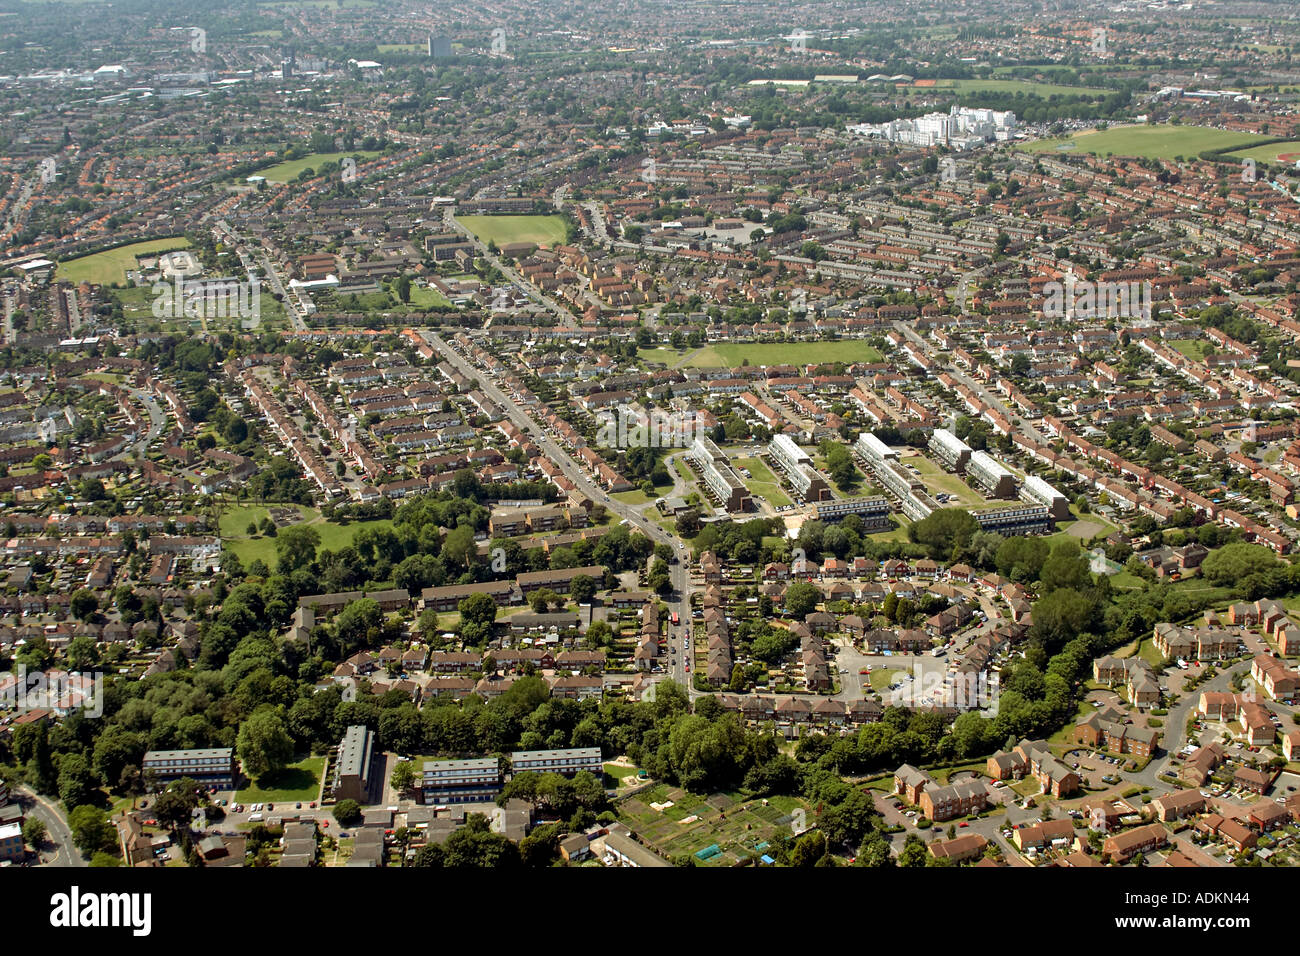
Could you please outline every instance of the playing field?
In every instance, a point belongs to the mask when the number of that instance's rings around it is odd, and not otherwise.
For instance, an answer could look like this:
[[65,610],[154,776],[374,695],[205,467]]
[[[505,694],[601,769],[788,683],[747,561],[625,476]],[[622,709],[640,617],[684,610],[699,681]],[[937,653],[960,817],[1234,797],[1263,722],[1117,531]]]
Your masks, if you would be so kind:
[[[763,800],[755,798],[747,799],[738,794],[716,794],[704,797],[665,785],[659,785],[621,802],[617,808],[620,821],[626,824],[649,846],[668,856],[691,854],[716,846],[720,852],[696,860],[701,866],[731,866],[755,853],[762,855],[777,833],[791,834],[792,812],[803,808],[808,814],[808,823],[814,822],[813,815],[799,799],[786,796],[776,796]],[[669,802],[673,805],[656,811],[650,804],[662,805]]]
[[376,151],[356,151],[352,152],[313,153],[298,159],[283,162],[261,171],[257,174],[273,182],[287,183],[295,180],[306,167],[317,171],[321,165],[327,162],[339,162],[345,157],[360,157],[367,160],[381,154]]
[[103,285],[115,283],[121,284],[127,281],[126,270],[138,268],[137,257],[191,247],[190,241],[182,236],[135,243],[59,263],[56,272],[57,279],[75,283],[86,282]]
[[541,216],[494,216],[471,215],[457,217],[458,221],[483,242],[494,242],[499,246],[513,242],[533,242],[541,246],[553,246],[561,244],[565,241],[567,230],[565,219],[559,215]]
[[1036,82],[1027,80],[1009,79],[952,79],[944,80],[940,79],[927,87],[911,86],[904,89],[941,90],[953,90],[959,93],[1021,93],[1046,97],[1057,95],[1103,96],[1110,92],[1104,89]]
[[1293,140],[1253,148],[1235,151],[1229,155],[1239,158],[1252,158],[1260,161],[1293,164],[1300,163],[1300,141]]
[[738,367],[747,362],[753,366],[820,364],[882,361],[881,352],[862,340],[818,341],[819,342],[723,344],[706,347],[687,357],[680,365],[691,367]]
[[1191,126],[1158,125],[1111,128],[1103,131],[1084,131],[1067,138],[1051,138],[1021,145],[1019,149],[1036,152],[1086,152],[1098,155],[1112,155],[1171,160],[1179,156],[1190,159],[1206,149],[1222,149],[1236,145],[1244,148],[1264,137],[1258,135]]

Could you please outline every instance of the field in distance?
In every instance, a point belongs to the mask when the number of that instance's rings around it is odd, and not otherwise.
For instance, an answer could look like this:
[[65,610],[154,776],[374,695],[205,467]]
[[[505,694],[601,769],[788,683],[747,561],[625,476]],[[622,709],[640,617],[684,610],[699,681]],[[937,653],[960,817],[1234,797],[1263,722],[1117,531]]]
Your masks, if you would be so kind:
[[665,363],[670,367],[739,367],[747,360],[749,365],[756,366],[844,363],[882,361],[881,353],[867,342],[859,340],[782,343],[730,343],[713,345],[696,350],[644,349],[637,354],[646,360]]
[[1280,162],[1288,164],[1295,164],[1300,163],[1300,141],[1293,140],[1236,151],[1228,155],[1240,158],[1251,158],[1265,162]]
[[127,281],[126,271],[138,268],[138,257],[191,247],[190,241],[181,235],[176,237],[135,243],[58,263],[56,271],[57,279],[75,284],[83,282],[105,285],[122,284]]
[[288,160],[256,173],[271,182],[284,183],[295,181],[304,169],[310,168],[318,171],[321,165],[328,162],[339,162],[346,157],[358,157],[368,160],[381,154],[376,151],[355,151],[347,152],[315,153],[293,160]]
[[567,233],[567,226],[563,217],[556,215],[504,215],[500,216],[469,215],[457,217],[457,221],[485,243],[494,241],[498,246],[513,242],[533,242],[541,246],[553,246],[563,244]]
[[1191,126],[1160,125],[1156,126],[1127,126],[1098,131],[1092,130],[1082,131],[1071,136],[1045,139],[1021,145],[1020,149],[1033,152],[1087,152],[1096,155],[1109,155],[1171,160],[1181,156],[1190,159],[1207,149],[1222,149],[1236,145],[1246,148],[1265,137],[1254,134]]

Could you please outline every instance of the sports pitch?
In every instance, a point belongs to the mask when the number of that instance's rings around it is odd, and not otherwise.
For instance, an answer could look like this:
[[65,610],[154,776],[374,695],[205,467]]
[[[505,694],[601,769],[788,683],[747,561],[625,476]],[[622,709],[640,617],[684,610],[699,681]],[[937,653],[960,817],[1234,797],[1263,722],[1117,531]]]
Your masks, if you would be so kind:
[[553,246],[563,244],[567,233],[566,221],[559,215],[541,216],[500,216],[468,215],[456,219],[483,242],[493,241],[499,246],[513,242],[532,242],[542,246]]
[[1109,155],[1168,160],[1181,156],[1185,159],[1194,159],[1201,151],[1238,146],[1246,148],[1266,137],[1253,134],[1191,126],[1158,125],[1154,126],[1127,126],[1098,131],[1084,131],[1065,138],[1045,139],[1021,145],[1019,149],[1032,152],[1085,152],[1101,156]]
[[122,284],[127,281],[127,271],[138,268],[138,257],[191,247],[190,241],[182,236],[135,243],[58,263],[56,271],[56,278],[73,283],[87,282],[101,285]]

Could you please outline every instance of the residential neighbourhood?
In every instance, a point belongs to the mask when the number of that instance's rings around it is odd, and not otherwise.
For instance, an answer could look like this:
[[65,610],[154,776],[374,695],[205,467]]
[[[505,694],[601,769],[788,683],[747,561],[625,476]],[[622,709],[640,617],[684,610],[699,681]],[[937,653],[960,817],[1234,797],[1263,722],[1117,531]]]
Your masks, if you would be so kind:
[[665,16],[663,4],[493,2],[473,8],[308,0],[168,11],[129,0],[83,4],[91,31],[70,30],[59,3],[8,11],[0,53],[0,573],[0,869],[643,867],[1106,868],[1155,884],[1166,867],[1266,869],[1300,865],[1300,77],[1297,24],[1266,3],[1152,4],[1139,13],[1087,0],[1033,10],[992,3],[690,7]]

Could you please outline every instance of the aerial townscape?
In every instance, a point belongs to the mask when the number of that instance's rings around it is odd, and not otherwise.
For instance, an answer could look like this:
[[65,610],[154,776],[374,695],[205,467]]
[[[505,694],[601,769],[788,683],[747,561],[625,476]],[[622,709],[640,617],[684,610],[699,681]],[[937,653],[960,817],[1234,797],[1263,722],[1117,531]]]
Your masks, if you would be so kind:
[[0,868],[1073,867],[1136,871],[1300,866],[1300,30],[1294,2],[1252,0],[687,3],[682,0],[488,0],[471,6],[406,0],[0,1]]

